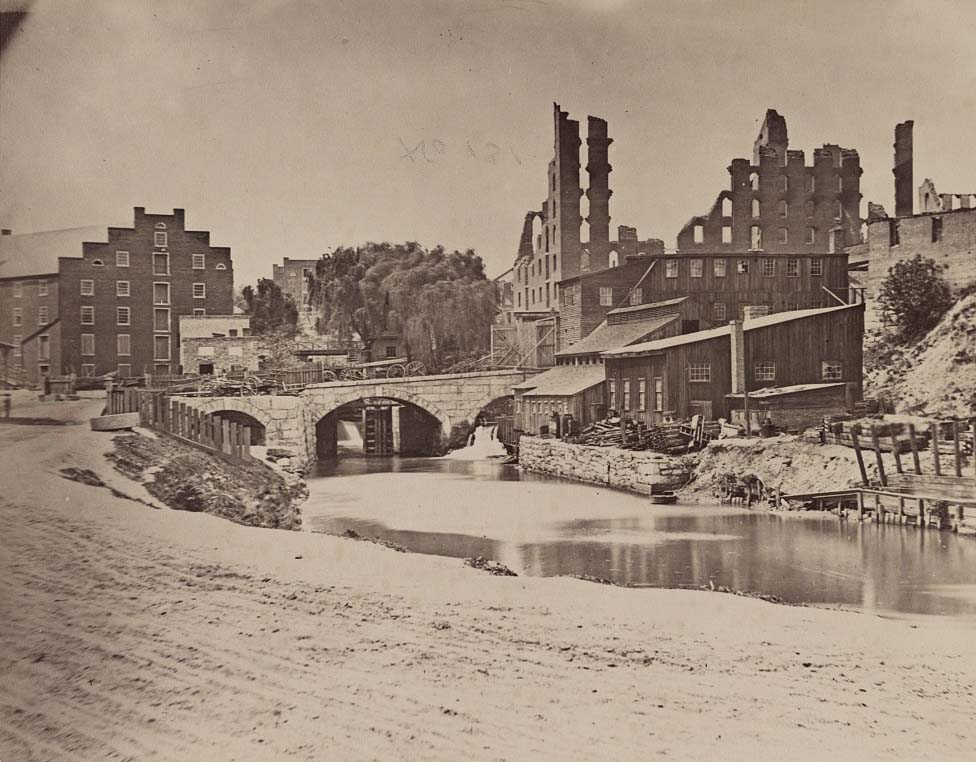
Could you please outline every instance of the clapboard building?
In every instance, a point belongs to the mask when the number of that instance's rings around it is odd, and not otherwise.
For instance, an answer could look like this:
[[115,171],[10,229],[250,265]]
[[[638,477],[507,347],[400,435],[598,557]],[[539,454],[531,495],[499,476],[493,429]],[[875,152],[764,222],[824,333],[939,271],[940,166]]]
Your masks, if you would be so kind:
[[862,381],[864,304],[787,312],[731,323],[722,327],[635,344],[604,352],[608,408],[651,425],[701,414],[708,419],[729,418],[735,403],[731,395],[774,387],[844,382],[847,398],[853,402],[862,399]]

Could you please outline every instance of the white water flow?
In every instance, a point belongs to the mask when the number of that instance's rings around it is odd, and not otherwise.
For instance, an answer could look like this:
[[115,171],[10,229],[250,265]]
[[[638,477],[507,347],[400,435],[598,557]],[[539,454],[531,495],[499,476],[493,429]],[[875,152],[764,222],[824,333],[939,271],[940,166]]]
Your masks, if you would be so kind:
[[363,445],[362,437],[358,428],[353,422],[345,421],[340,420],[337,424],[337,443],[339,447],[354,449],[362,449]]
[[507,452],[504,446],[497,438],[497,425],[477,426],[470,436],[466,447],[447,453],[446,458],[464,460],[478,460],[490,458],[502,458],[506,456]]

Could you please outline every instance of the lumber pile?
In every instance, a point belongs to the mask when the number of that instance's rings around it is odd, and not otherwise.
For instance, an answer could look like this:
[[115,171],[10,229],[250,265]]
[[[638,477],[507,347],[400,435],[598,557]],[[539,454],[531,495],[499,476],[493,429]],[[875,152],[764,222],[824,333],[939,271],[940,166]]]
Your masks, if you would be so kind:
[[626,418],[613,417],[596,422],[586,427],[569,441],[579,444],[600,447],[616,447],[621,449],[641,451],[652,451],[669,454],[677,454],[687,452],[691,435],[686,431],[688,427],[678,423],[648,426],[642,422]]

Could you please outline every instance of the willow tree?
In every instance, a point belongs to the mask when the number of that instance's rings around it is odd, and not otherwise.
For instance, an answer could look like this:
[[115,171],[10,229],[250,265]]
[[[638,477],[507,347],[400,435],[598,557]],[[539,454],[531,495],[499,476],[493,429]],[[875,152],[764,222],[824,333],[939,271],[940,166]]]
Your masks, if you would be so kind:
[[409,357],[433,366],[440,366],[458,357],[486,351],[489,341],[490,327],[495,315],[496,293],[494,286],[486,277],[482,260],[473,250],[447,252],[440,246],[427,250],[413,241],[402,244],[371,243],[355,248],[340,248],[323,256],[317,266],[313,294],[321,316],[324,329],[346,338],[355,333],[367,344],[382,331],[399,331]]

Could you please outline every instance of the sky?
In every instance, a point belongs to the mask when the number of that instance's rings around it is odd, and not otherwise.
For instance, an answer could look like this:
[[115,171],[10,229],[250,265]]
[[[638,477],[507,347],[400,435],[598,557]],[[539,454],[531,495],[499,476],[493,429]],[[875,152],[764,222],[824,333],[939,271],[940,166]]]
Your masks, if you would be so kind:
[[[861,154],[863,210],[870,199],[893,211],[892,144],[895,122],[915,119],[915,185],[931,176],[940,192],[976,192],[976,4],[970,0],[803,1],[603,0],[272,0],[242,3],[235,0],[36,0],[0,59],[0,226],[22,233],[96,224],[131,225],[134,205],[159,213],[185,207],[188,227],[211,231],[212,244],[231,247],[238,287],[267,276],[281,258],[315,258],[339,245],[408,240],[479,252],[493,277],[512,266],[525,212],[542,206],[552,145],[552,103],[557,102],[584,126],[588,113],[608,119],[611,138],[611,225],[628,224],[670,246],[689,217],[706,213],[729,179],[726,167],[734,157],[748,157],[767,107],[787,118],[791,147],[808,153],[827,142],[857,149]],[[0,12],[21,9],[25,0],[0,0]]]

